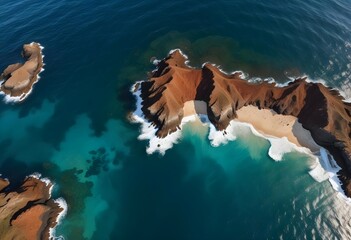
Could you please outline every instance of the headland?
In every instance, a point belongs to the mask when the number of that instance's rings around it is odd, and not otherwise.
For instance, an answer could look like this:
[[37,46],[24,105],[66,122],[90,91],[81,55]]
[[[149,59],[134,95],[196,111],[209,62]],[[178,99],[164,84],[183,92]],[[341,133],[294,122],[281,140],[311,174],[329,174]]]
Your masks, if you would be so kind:
[[297,146],[308,148],[312,153],[322,149],[326,149],[342,169],[337,174],[346,195],[351,198],[351,104],[346,102],[337,90],[327,87],[320,83],[311,82],[304,78],[298,78],[281,87],[274,82],[268,82],[264,81],[257,83],[250,82],[243,78],[243,74],[239,72],[225,73],[218,67],[210,63],[204,63],[201,68],[194,68],[188,65],[188,58],[179,50],[172,50],[167,57],[159,61],[155,61],[156,69],[149,74],[148,80],[136,83],[132,90],[138,97],[139,113],[150,123],[155,135],[160,139],[165,139],[177,132],[186,118],[193,114],[205,114],[211,124],[217,131],[221,131],[223,135],[227,134],[226,130],[234,120],[251,124],[257,130],[265,135],[281,138],[283,137]]

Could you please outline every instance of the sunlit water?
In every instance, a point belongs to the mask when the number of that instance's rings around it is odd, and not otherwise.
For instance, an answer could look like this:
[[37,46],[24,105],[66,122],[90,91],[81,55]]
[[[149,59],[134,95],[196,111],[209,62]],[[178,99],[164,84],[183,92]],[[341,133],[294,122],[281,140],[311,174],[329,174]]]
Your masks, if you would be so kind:
[[42,1],[38,0],[8,1],[0,0],[0,69],[20,59],[21,45],[35,40],[44,46],[45,70],[31,95],[21,104],[0,104],[0,173],[16,182],[32,172],[40,172],[57,183],[54,194],[65,198],[69,207],[67,216],[57,230],[57,234],[69,239],[302,239],[346,239],[351,237],[351,207],[338,197],[327,181],[320,183],[313,180],[308,173],[311,163],[307,156],[294,152],[285,155],[283,161],[277,163],[268,157],[269,142],[254,135],[248,129],[234,141],[217,148],[212,148],[207,138],[207,128],[195,133],[189,125],[185,127],[181,141],[163,156],[146,154],[147,141],[138,141],[139,125],[129,123],[125,116],[135,109],[135,100],[129,91],[131,84],[147,77],[146,72],[154,69],[149,61],[151,57],[164,58],[170,49],[181,48],[189,57],[193,66],[199,66],[206,61],[214,62],[227,71],[243,70],[251,77],[267,78],[272,77],[279,82],[284,82],[295,76],[307,75],[313,80],[323,80],[327,85],[341,89],[348,97],[351,78],[351,4],[347,1],[190,1],[82,1]]

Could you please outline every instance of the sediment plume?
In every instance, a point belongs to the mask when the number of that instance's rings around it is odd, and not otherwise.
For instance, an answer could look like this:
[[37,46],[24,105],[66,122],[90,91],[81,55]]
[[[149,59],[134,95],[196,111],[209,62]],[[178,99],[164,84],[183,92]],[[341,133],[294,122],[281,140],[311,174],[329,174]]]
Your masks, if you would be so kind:
[[296,117],[303,128],[309,131],[314,141],[320,146],[328,150],[342,169],[337,173],[344,191],[347,196],[351,198],[351,104],[346,102],[337,90],[327,87],[320,83],[309,82],[306,78],[298,78],[284,86],[279,86],[273,82],[252,83],[242,78],[242,72],[226,73],[211,63],[204,63],[201,68],[194,68],[189,66],[187,57],[179,50],[174,50],[163,60],[155,61],[157,68],[149,74],[149,79],[136,84],[134,91],[140,91],[141,103],[141,110],[145,118],[157,129],[156,134],[158,138],[163,138],[179,129],[184,115],[184,103],[191,101],[201,101],[206,104],[208,120],[220,131],[226,129],[232,120],[238,119],[237,111],[246,106],[254,106],[259,109],[268,109],[277,114]]
[[52,231],[58,223],[58,219],[65,210],[60,202],[51,198],[51,193],[52,183],[46,179],[41,179],[35,176],[30,176],[25,179],[19,187],[13,187],[7,179],[0,179],[0,239],[4,240],[17,239],[30,240],[37,239],[43,240],[54,239],[51,235]]
[[43,70],[43,61],[42,48],[39,43],[33,43],[23,45],[22,57],[25,59],[25,63],[17,63],[9,65],[3,72],[0,77],[1,84],[0,91],[7,96],[9,100],[17,101],[21,101],[25,99],[31,91],[34,84],[38,81],[39,77],[39,73]]

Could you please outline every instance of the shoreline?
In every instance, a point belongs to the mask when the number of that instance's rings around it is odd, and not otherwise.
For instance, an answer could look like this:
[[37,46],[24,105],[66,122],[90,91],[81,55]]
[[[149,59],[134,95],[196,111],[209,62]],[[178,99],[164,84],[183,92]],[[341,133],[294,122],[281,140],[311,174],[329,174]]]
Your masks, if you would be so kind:
[[0,176],[0,199],[3,203],[0,210],[3,214],[2,218],[3,224],[3,228],[0,232],[1,238],[14,238],[18,237],[21,238],[26,235],[38,238],[49,239],[64,239],[64,236],[56,236],[56,229],[61,223],[67,212],[68,206],[66,201],[62,198],[52,199],[52,191],[54,184],[50,179],[42,177],[40,173],[35,172],[35,173],[25,177],[22,183],[22,185],[15,189],[11,186],[9,180]]
[[[56,218],[55,222],[52,222],[48,225],[52,225],[49,228],[49,239],[64,239],[63,236],[56,236],[56,229],[62,222],[67,213],[68,209],[68,205],[64,198],[60,197],[56,199],[53,199],[53,202],[58,205],[58,207],[62,209],[57,215]],[[26,177],[27,178],[34,178],[42,182],[48,187],[49,187],[48,193],[50,199],[52,196],[52,191],[55,185],[55,183],[50,180],[51,179],[45,177],[43,178],[41,173],[35,172]]]
[[[293,151],[301,152],[313,158],[315,162],[308,173],[315,181],[320,182],[327,180],[330,182],[332,188],[350,205],[351,201],[342,188],[341,182],[337,175],[340,168],[330,153],[314,141],[309,130],[304,129],[296,117],[278,114],[271,110],[261,109],[251,105],[243,107],[237,111],[237,118],[231,121],[226,129],[222,130],[217,130],[213,124],[208,120],[206,105],[205,101],[188,101],[184,103],[183,112],[184,116],[178,129],[174,132],[170,133],[165,137],[161,138],[156,135],[156,127],[147,121],[141,109],[142,105],[140,82],[136,82],[130,90],[137,100],[136,109],[130,116],[131,123],[132,122],[141,124],[141,133],[138,138],[140,140],[149,140],[149,145],[146,151],[149,155],[158,152],[162,155],[181,139],[183,125],[189,122],[201,125],[207,125],[209,129],[207,137],[214,148],[236,139],[234,128],[239,127],[249,127],[252,133],[269,141],[271,146],[268,151],[268,155],[275,161],[280,161],[285,153]],[[262,118],[264,123],[269,123],[262,126]],[[272,122],[279,125],[278,129]],[[323,154],[328,157],[323,159]]]
[[[329,181],[333,189],[340,194],[347,203],[351,205],[351,199],[347,197],[341,186],[341,182],[337,176],[337,172],[341,169],[337,164],[335,160],[329,152],[324,148],[318,145],[313,139],[309,130],[303,128],[302,124],[298,122],[297,117],[278,114],[272,110],[264,109],[260,109],[252,105],[242,107],[237,112],[237,118],[233,119],[225,131],[217,131],[207,119],[206,124],[210,126],[209,138],[212,131],[213,140],[219,137],[218,133],[226,132],[227,139],[222,142],[218,142],[212,145],[216,147],[229,141],[235,140],[236,136],[229,136],[233,134],[233,127],[249,127],[252,133],[257,136],[264,138],[270,142],[270,147],[267,154],[275,161],[281,161],[284,154],[289,152],[296,151],[307,155],[314,160],[314,164],[309,172],[310,176],[317,182]],[[200,121],[193,121],[197,124],[204,124],[200,119],[200,115],[207,115],[206,107],[206,103],[202,101],[187,101],[184,105],[185,116],[189,117],[196,114]]]
[[[349,136],[351,132],[351,104],[346,103],[340,93],[321,84],[312,82],[307,77],[299,78],[284,84],[277,84],[273,79],[256,82],[246,78],[242,72],[227,73],[218,66],[208,62],[204,63],[201,68],[190,67],[188,58],[180,49],[174,49],[169,52],[168,56],[161,60],[153,61],[156,67],[149,75],[147,80],[137,82],[134,86],[133,94],[137,96],[137,109],[131,116],[131,121],[141,123],[141,134],[137,139],[150,141],[146,153],[158,152],[162,154],[181,138],[181,128],[192,116],[205,113],[210,128],[209,139],[214,147],[237,138],[232,134],[226,134],[240,121],[247,123],[255,135],[261,135],[271,143],[268,153],[272,159],[281,160],[284,153],[296,149],[301,152],[321,156],[321,148],[326,149],[340,168],[336,175],[338,179],[337,185],[341,185],[344,194],[351,197],[351,164],[350,160],[351,142]],[[187,104],[187,101],[205,101],[207,113],[196,106],[195,102]],[[247,108],[257,107],[265,113],[258,112],[259,117],[254,117]],[[268,124],[260,123],[263,118],[269,118]],[[255,124],[256,129],[249,123]],[[318,159],[317,164],[322,165]],[[280,125],[279,129],[274,125]]]
[[272,110],[264,109],[260,109],[254,106],[250,105],[249,106],[245,106],[236,111],[237,115],[236,120],[242,122],[251,124],[256,130],[264,135],[268,136],[272,136],[277,138],[281,138],[285,137],[292,143],[299,147],[305,147],[309,149],[313,152],[319,151],[321,147],[315,142],[311,135],[310,131],[304,129],[301,123],[299,123],[297,118],[293,116],[288,115],[284,115],[278,114]]
[[[0,96],[3,96],[3,101],[6,103],[15,103],[24,101],[32,92],[35,84],[40,80],[40,74],[45,70],[44,67],[45,65],[44,60],[45,54],[44,56],[43,52],[44,47],[40,43],[32,42],[31,43],[23,45],[23,52],[22,54],[25,61],[23,64],[19,63],[13,64],[8,66],[1,75],[0,84]],[[15,79],[20,82],[22,75],[26,75],[27,73],[29,76],[28,82],[22,86],[18,83],[10,88],[5,87],[6,82],[11,79]],[[12,66],[17,64],[21,66],[10,70],[11,77],[7,78],[9,73],[6,71]],[[36,69],[32,69],[34,64],[37,64]],[[37,48],[36,51],[31,52],[32,48]],[[29,48],[28,52],[26,52],[26,48]],[[12,76],[16,74],[16,78]],[[26,54],[31,54],[27,57]]]

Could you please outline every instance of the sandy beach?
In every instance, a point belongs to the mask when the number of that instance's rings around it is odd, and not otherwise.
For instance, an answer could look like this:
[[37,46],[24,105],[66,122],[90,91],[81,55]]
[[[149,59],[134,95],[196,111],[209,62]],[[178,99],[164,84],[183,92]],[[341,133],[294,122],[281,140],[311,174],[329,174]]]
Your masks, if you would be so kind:
[[[264,109],[259,109],[255,106],[249,105],[250,106],[245,106],[238,110],[237,111],[237,116],[236,120],[242,122],[251,124],[257,131],[266,136],[271,136],[280,138],[285,137],[292,143],[300,147],[305,147],[309,149],[313,152],[319,151],[320,147],[316,144],[311,135],[310,132],[302,127],[301,123],[298,122],[296,117],[278,114],[272,110]],[[199,114],[207,115],[207,109],[205,101],[186,101],[183,108],[184,113],[184,117],[196,116]],[[196,117],[194,127],[198,124],[202,125],[201,120],[197,117]]]
[[291,142],[295,144],[300,147],[304,147],[308,148],[313,152],[317,151],[321,148],[315,142],[312,137],[309,131],[303,128],[300,122],[298,122],[296,117],[278,114],[271,110],[265,109],[261,109],[261,110],[254,106],[250,106],[243,107],[237,111],[237,119],[238,121],[252,124],[255,129],[264,135],[272,136],[280,138],[285,137]]

